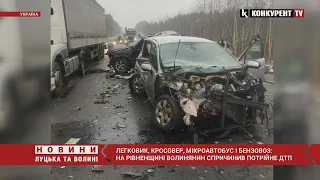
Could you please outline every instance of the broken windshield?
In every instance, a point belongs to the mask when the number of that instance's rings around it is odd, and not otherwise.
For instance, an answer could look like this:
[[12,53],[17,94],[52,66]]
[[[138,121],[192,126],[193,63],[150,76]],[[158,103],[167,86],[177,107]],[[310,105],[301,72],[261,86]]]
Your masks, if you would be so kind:
[[192,67],[204,69],[222,67],[226,69],[236,68],[240,68],[243,66],[234,58],[218,44],[214,43],[200,42],[181,42],[178,49],[178,43],[174,43],[164,44],[160,46],[160,56],[162,63],[163,67],[171,67],[175,66],[179,67],[179,69],[183,68],[192,69]]

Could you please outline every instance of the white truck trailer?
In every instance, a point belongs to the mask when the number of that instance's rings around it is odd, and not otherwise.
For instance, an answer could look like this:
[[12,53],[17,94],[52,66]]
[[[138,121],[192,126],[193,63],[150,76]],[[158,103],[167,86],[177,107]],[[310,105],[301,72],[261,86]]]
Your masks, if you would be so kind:
[[51,0],[51,91],[55,91],[63,87],[64,83],[66,77],[77,71],[80,75],[85,76],[86,62],[93,60],[101,60],[104,56],[104,46],[107,41],[106,33],[105,14],[105,10],[94,0]]

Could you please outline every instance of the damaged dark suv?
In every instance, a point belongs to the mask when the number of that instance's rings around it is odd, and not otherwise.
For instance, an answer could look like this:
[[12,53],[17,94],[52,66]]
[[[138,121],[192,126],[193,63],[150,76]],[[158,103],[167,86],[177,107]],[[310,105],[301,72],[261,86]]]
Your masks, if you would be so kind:
[[216,42],[201,38],[184,36],[165,36],[161,37],[152,37],[145,39],[140,55],[136,58],[135,73],[130,80],[130,88],[133,94],[147,94],[150,101],[154,104],[155,122],[160,128],[167,131],[179,127],[184,124],[191,125],[198,117],[210,115],[223,115],[239,123],[249,119],[252,122],[256,121],[257,112],[262,102],[260,102],[265,90],[260,80],[247,71],[251,68],[259,69],[261,64],[257,61],[249,60],[244,65],[230,54]]
[[125,45],[116,47],[109,51],[108,54],[110,60],[109,65],[111,67],[115,70],[116,73],[121,74],[127,73],[130,69],[134,67],[136,58],[139,54],[141,51],[142,46],[145,38],[143,34],[139,34],[139,39],[138,39],[131,44],[126,46]]

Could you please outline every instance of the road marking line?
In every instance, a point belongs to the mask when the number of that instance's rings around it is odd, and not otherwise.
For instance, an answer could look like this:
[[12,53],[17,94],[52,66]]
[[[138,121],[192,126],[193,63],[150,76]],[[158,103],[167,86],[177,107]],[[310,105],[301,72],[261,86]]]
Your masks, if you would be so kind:
[[82,138],[71,138],[64,144],[77,144],[81,139]]

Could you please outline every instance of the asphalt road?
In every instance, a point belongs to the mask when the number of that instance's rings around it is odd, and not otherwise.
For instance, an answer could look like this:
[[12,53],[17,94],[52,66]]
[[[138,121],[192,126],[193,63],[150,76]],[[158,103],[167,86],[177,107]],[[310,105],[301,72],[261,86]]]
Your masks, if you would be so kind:
[[[97,143],[101,144],[118,143],[185,143],[193,143],[192,135],[189,131],[184,131],[172,133],[165,133],[158,131],[151,121],[152,113],[152,107],[150,103],[146,102],[146,98],[134,97],[129,93],[128,82],[124,79],[107,79],[104,71],[92,71],[101,68],[105,69],[108,62],[107,58],[97,63],[91,65],[92,73],[82,78],[76,77],[72,77],[68,85],[64,96],[52,99],[51,112],[53,120],[51,130],[53,144],[63,144],[72,141],[78,144],[90,144]],[[273,171],[272,166],[198,166],[194,168],[191,166],[168,166],[164,167],[155,167],[155,172],[149,175],[149,179],[154,180],[195,180],[200,179],[211,180],[215,179],[222,180],[251,180],[264,179],[268,180],[273,178]],[[100,173],[92,172],[91,166],[69,166],[61,168],[60,166],[54,166],[52,170],[53,179],[62,180],[66,179],[87,180],[96,180],[100,179],[113,180],[121,180],[125,178],[120,175],[123,171],[138,172],[144,172],[153,166],[105,166],[104,171]],[[261,142],[266,143],[272,143],[273,138],[272,129],[272,121],[270,121],[269,126],[271,130],[269,134],[265,126],[259,125],[248,130],[254,135],[254,139],[241,131],[234,131],[223,139],[216,139],[222,132],[212,134],[206,137],[201,138],[201,143],[219,143],[223,144],[238,143],[244,144]],[[107,104],[95,104],[99,94],[115,87],[117,89],[109,96]],[[272,102],[273,85],[266,82],[267,94],[267,102]],[[113,128],[118,124],[126,126],[120,130]],[[272,74],[266,78],[272,79]]]

